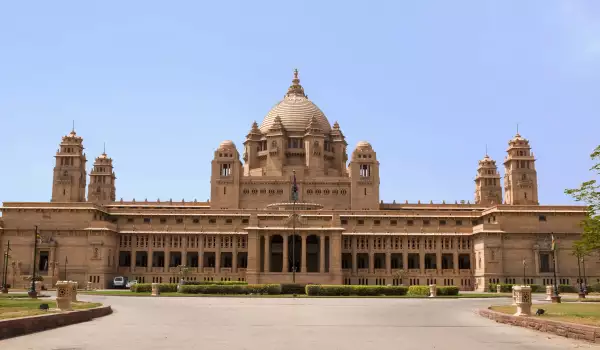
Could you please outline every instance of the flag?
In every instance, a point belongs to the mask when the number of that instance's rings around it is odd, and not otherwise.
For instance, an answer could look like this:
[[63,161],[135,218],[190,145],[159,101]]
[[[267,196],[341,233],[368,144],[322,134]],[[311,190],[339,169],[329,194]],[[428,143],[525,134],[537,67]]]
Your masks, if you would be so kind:
[[554,251],[556,250],[556,241],[553,234],[552,233],[551,250]]
[[298,189],[296,177],[295,172],[294,170],[293,174],[293,178],[292,195],[292,199],[293,201],[297,201],[298,199]]

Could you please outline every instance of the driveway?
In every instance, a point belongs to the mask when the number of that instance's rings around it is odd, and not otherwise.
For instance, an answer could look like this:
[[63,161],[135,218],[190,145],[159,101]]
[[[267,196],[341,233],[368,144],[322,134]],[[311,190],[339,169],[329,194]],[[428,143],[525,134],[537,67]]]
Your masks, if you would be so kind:
[[76,350],[164,349],[278,349],[294,350],[339,349],[444,349],[478,349],[565,349],[600,348],[590,344],[530,330],[496,323],[475,314],[475,310],[493,303],[507,303],[510,299],[420,299],[284,298],[145,297],[81,296],[82,300],[97,301],[113,306],[114,314],[88,322],[1,341],[0,349]]

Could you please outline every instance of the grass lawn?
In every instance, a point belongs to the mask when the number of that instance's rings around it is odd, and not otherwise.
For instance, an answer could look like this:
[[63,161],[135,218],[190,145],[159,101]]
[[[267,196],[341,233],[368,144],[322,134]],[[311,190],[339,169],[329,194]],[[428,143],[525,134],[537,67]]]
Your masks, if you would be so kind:
[[[18,298],[0,298],[0,319],[4,319],[38,315],[47,313],[51,313],[54,311],[44,311],[39,309],[40,304],[47,303],[50,309],[57,308],[55,300],[34,299]],[[74,310],[91,308],[103,305],[99,303],[80,302],[71,303]]]
[[[559,304],[534,304],[532,307],[532,313],[539,308],[546,310],[545,311],[544,315],[538,317],[552,320],[583,324],[596,326],[600,326],[600,304],[595,303],[564,302]],[[512,314],[516,313],[516,306],[492,306],[491,309],[503,313]]]
[[[236,295],[218,294],[193,294],[171,293],[161,293],[161,297],[226,297],[273,298],[293,298],[293,295],[250,295],[240,294]],[[147,297],[152,295],[148,292],[142,293],[136,293],[126,290],[108,290],[106,291],[98,291],[80,292],[77,294],[88,295],[124,296],[131,297]],[[302,294],[297,294],[296,298],[427,298],[429,297],[417,296],[309,296]],[[510,294],[496,294],[491,293],[479,294],[470,293],[456,296],[439,296],[436,298],[445,298],[449,299],[464,298],[505,298],[510,297]]]

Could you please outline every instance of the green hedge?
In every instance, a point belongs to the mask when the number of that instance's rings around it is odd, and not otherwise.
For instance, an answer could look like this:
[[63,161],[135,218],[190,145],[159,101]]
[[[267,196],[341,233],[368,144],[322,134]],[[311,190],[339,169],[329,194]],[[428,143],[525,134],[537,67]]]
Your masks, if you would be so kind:
[[[496,286],[499,285],[501,286],[501,292],[504,293],[511,293],[513,288],[511,287],[521,285],[519,284],[506,284],[500,283],[502,284],[489,284],[488,287],[488,291],[494,293],[496,293]],[[527,285],[532,288],[532,293],[545,292],[545,286],[533,284],[531,285]]]
[[558,287],[559,293],[579,293],[579,288],[577,285],[577,287],[570,285],[559,285]]
[[310,296],[380,296],[384,295],[397,296],[406,295],[408,288],[404,286],[375,286],[353,285],[307,285],[305,288],[306,294]]
[[247,285],[248,283],[249,282],[241,281],[185,281],[184,285]]
[[284,283],[286,284],[281,284],[281,288],[282,290],[281,294],[305,294],[305,290],[306,284],[302,284],[296,283],[295,284],[291,283]]
[[429,286],[424,286],[414,285],[408,287],[408,292],[407,294],[411,296],[428,296],[430,291]]
[[[151,292],[153,286],[149,283],[138,283],[133,285],[132,285],[130,289],[132,292],[139,293],[144,293]],[[164,293],[177,292],[177,284],[159,284],[159,292]]]
[[459,295],[459,287],[455,286],[439,286],[441,287],[437,287],[437,295],[446,296],[454,296]]
[[272,295],[281,294],[281,285],[277,284],[248,284],[244,285],[240,284],[223,284],[219,285],[214,284],[210,285],[182,285],[179,292],[185,294],[267,294]]

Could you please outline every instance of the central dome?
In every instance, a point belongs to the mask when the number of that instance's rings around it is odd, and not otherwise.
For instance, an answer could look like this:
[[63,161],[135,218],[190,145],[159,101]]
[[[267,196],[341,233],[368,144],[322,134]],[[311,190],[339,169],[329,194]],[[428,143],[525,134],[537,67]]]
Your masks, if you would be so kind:
[[298,71],[295,69],[292,83],[282,101],[281,101],[268,112],[261,124],[260,129],[261,133],[267,133],[269,129],[273,126],[276,117],[279,116],[284,127],[287,131],[294,132],[304,132],[313,116],[315,117],[321,130],[325,133],[331,132],[331,126],[323,112],[312,102],[306,96],[298,78]]

